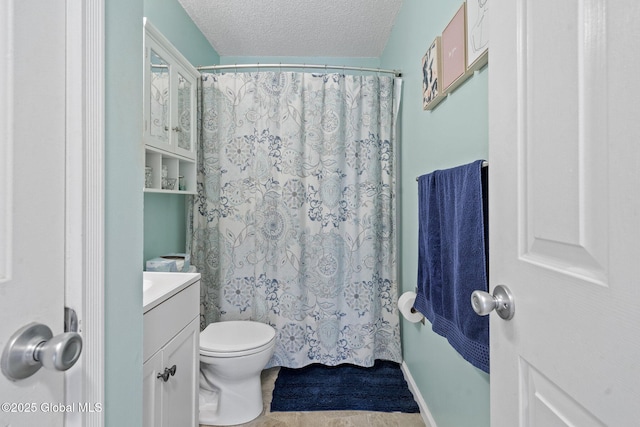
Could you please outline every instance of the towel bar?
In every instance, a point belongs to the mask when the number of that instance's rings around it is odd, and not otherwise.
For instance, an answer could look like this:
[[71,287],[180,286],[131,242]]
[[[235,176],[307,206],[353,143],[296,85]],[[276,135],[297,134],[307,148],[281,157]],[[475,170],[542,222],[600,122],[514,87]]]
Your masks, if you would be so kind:
[[[488,161],[483,161],[482,166],[483,167],[487,167],[488,165]],[[420,176],[416,177],[416,181],[418,181],[419,177]]]

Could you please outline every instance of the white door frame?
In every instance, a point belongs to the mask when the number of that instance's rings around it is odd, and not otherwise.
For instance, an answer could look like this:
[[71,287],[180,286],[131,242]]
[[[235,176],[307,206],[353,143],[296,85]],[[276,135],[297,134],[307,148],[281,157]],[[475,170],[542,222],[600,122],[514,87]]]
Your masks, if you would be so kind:
[[65,272],[66,276],[65,305],[75,309],[78,315],[80,332],[83,338],[83,354],[76,366],[65,373],[65,402],[80,402],[100,405],[101,410],[90,413],[73,412],[66,415],[65,426],[100,427],[104,425],[104,301],[104,172],[105,106],[104,81],[105,57],[104,0],[67,0],[67,99],[66,196]]

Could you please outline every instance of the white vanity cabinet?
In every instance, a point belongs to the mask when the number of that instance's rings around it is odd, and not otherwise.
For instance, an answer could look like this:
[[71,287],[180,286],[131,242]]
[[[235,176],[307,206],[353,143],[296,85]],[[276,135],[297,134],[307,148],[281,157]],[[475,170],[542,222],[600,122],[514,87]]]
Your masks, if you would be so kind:
[[[144,92],[143,113],[144,121],[143,140],[145,148],[145,166],[151,168],[150,184],[145,184],[145,192],[170,192],[195,194],[196,188],[197,136],[197,87],[200,74],[166,38],[145,18],[144,25],[145,30],[144,47]],[[169,180],[174,180],[174,188],[167,188],[167,179],[163,180],[163,165]],[[180,189],[179,177],[182,177],[183,188]]]
[[151,427],[198,426],[199,332],[199,301],[200,289],[199,274],[179,273],[144,273],[146,279],[151,277],[152,287],[143,293],[144,314],[143,318],[144,330],[143,361],[143,426]]

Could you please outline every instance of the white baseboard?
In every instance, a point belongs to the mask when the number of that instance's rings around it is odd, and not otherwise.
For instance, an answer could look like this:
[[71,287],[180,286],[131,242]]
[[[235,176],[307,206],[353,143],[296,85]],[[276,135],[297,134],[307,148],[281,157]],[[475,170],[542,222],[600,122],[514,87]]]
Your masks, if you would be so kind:
[[427,427],[437,427],[434,419],[416,384],[408,368],[407,364],[403,360],[401,367],[402,371],[407,382],[410,390],[419,406],[421,415]]

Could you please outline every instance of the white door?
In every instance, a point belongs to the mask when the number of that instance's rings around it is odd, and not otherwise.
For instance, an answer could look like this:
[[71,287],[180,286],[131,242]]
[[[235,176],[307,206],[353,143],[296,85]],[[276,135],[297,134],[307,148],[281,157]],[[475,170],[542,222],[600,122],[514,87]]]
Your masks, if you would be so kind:
[[491,313],[491,427],[640,426],[640,94],[639,5],[636,0],[491,0],[492,17],[489,78],[490,160],[490,285],[504,284],[510,288],[515,298],[515,316],[508,322]]
[[[39,2],[0,0],[0,353],[15,331],[32,322],[42,323],[51,329],[54,336],[63,332],[65,259],[65,2],[60,0]],[[0,426],[62,426],[64,413],[63,372],[41,369],[31,377],[17,381],[10,381],[0,373]]]

